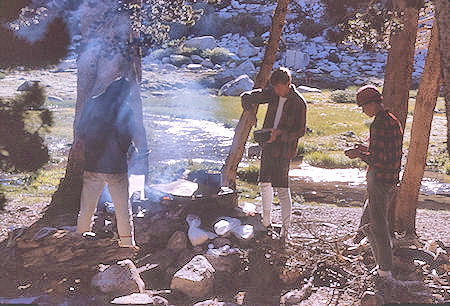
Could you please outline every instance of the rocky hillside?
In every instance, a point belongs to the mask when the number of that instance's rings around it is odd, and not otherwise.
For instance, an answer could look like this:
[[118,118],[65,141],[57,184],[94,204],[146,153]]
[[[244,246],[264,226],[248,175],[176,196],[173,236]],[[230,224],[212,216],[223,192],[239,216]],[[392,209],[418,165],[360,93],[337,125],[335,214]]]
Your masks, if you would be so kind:
[[[276,6],[276,1],[254,0],[222,0],[220,5],[198,3],[194,5],[204,10],[204,14],[192,28],[172,23],[170,34],[173,39],[188,37],[183,47],[152,50],[144,60],[145,65],[151,65],[153,70],[170,70],[182,68],[192,71],[207,72],[215,77],[206,80],[207,87],[219,89],[219,94],[228,95],[237,95],[244,90],[250,89],[253,85],[253,81],[264,54],[265,43],[268,39],[271,22],[271,17]],[[295,0],[290,3],[287,21],[280,44],[280,51],[274,66],[288,66],[293,72],[296,85],[304,85],[322,88],[344,88],[351,85],[361,85],[369,82],[382,86],[386,59],[386,51],[370,52],[347,45],[333,43],[328,40],[330,28],[324,15],[323,8],[319,0]],[[426,51],[417,53],[413,76],[413,85],[418,83],[424,62]],[[76,27],[72,27],[73,59],[79,49],[81,38]],[[71,20],[71,25],[78,22]]]
[[[170,56],[168,51],[163,57],[160,49],[152,58],[156,63],[186,64],[193,63],[201,65],[205,68],[213,68],[219,72],[217,85],[221,86],[232,77],[237,77],[241,74],[246,74],[253,78],[257,68],[263,59],[264,45],[268,38],[272,14],[277,1],[249,0],[223,1],[222,6],[202,5],[205,13],[193,28],[174,26],[171,32],[173,38],[187,36],[190,40],[186,42],[187,47],[201,50],[176,50],[172,52],[186,56],[190,56],[195,53],[191,60],[184,58]],[[280,45],[280,51],[275,66],[289,66],[294,72],[298,83],[322,87],[344,87],[350,85],[359,85],[369,82],[374,82],[381,85],[386,61],[386,52],[370,52],[346,45],[333,43],[327,40],[328,25],[323,15],[323,8],[317,0],[309,0],[303,1],[297,0],[291,2],[286,25]],[[417,53],[413,78],[418,81],[424,62],[425,52]],[[213,49],[212,53],[204,52],[205,47]],[[206,39],[195,38],[201,36],[210,36]],[[191,66],[195,69],[202,69],[197,66]]]

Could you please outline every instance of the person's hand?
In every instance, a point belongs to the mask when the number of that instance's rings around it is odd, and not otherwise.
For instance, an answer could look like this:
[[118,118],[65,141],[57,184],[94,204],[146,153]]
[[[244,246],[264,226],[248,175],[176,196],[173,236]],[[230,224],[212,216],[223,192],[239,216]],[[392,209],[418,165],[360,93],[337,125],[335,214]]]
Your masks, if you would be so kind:
[[271,143],[275,141],[280,134],[281,136],[281,130],[277,129],[272,129],[274,128],[270,129],[271,131],[271,138],[265,143]]
[[351,159],[357,158],[361,157],[362,154],[360,150],[355,148],[351,148],[353,149],[349,149],[345,151],[344,150],[345,155]]
[[366,145],[360,144],[356,144],[355,147],[355,149],[357,149],[361,151],[362,152],[366,152],[368,151],[368,147]]

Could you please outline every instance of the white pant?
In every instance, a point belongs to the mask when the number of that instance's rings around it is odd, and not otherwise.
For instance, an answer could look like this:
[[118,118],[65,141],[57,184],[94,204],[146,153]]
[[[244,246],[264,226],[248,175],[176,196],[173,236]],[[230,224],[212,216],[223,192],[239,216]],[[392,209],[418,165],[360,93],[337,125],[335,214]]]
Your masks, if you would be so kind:
[[[290,227],[291,220],[292,202],[290,192],[290,188],[276,187],[281,206],[282,226],[282,235],[288,235]],[[267,227],[271,224],[271,209],[273,198],[273,188],[271,183],[266,182],[259,184],[261,192],[263,205],[263,225]]]
[[134,230],[131,206],[128,197],[128,178],[127,173],[113,174],[108,174],[85,171],[83,175],[83,184],[81,196],[80,209],[77,224],[77,232],[83,233],[91,230],[93,216],[96,210],[98,200],[107,182],[113,202],[116,216],[118,231],[122,246],[135,246],[134,235]]

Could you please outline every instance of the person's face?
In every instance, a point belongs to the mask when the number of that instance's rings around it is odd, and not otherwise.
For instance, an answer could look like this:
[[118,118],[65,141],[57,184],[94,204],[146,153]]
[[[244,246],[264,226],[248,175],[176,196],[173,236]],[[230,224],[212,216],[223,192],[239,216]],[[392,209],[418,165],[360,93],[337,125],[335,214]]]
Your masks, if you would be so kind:
[[272,85],[272,86],[274,90],[277,95],[283,97],[287,97],[288,94],[290,89],[291,82],[290,82],[283,84],[284,83],[275,84],[277,85]]
[[371,102],[367,103],[362,106],[362,110],[367,116],[372,117],[376,115],[379,109],[379,104],[376,102]]

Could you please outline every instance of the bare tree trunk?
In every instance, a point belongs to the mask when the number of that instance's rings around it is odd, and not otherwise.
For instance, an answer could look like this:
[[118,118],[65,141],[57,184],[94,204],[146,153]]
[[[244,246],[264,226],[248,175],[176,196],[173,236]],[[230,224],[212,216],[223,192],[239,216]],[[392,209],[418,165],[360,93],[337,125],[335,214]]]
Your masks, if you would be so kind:
[[448,154],[450,154],[450,83],[449,79],[450,75],[450,63],[449,59],[450,43],[450,34],[448,29],[450,28],[450,5],[448,0],[436,0],[433,1],[435,8],[435,15],[436,21],[439,26],[439,45],[441,61],[441,65],[443,86],[445,100],[447,121],[447,146]]
[[[109,0],[96,1],[94,5],[87,3],[81,7],[81,27],[83,48],[78,58],[77,89],[77,97],[73,127],[74,131],[74,145],[70,151],[65,176],[54,195],[48,211],[56,213],[61,210],[65,212],[78,210],[81,191],[83,167],[77,157],[80,155],[76,130],[84,106],[88,98],[102,93],[110,83],[119,77],[123,76],[129,78],[131,85],[131,93],[130,105],[134,112],[137,130],[134,141],[139,150],[147,150],[146,132],[143,124],[142,103],[140,95],[141,67],[141,58],[140,49],[130,44],[139,34],[133,31],[128,13],[118,14]],[[143,0],[135,0],[138,5]],[[123,48],[119,46],[132,46]]]
[[433,27],[429,44],[427,56],[418,91],[414,111],[410,142],[405,170],[402,179],[396,205],[394,212],[396,229],[401,232],[405,232],[410,236],[415,236],[415,224],[417,203],[422,179],[424,172],[428,149],[430,133],[434,110],[439,93],[441,81],[441,72],[439,46],[438,37],[438,25],[435,21]]
[[388,53],[383,90],[384,103],[397,117],[404,128],[405,126],[408,110],[409,89],[410,89],[414,60],[415,45],[418,23],[418,18],[419,8],[409,6],[411,1],[405,0],[394,0],[393,3],[396,11],[405,13],[402,18],[403,25],[403,29],[392,34],[390,38],[391,47]]
[[[245,147],[251,128],[255,124],[258,107],[257,106],[248,111],[244,111],[241,116],[235,131],[233,142],[228,156],[222,169],[222,185],[230,187],[234,189],[236,186],[236,176],[238,165],[242,158]],[[284,25],[289,2],[289,0],[278,0],[277,6],[274,13],[268,44],[266,48],[262,65],[256,79],[254,88],[263,88],[269,79],[272,68],[275,61],[280,39]]]

